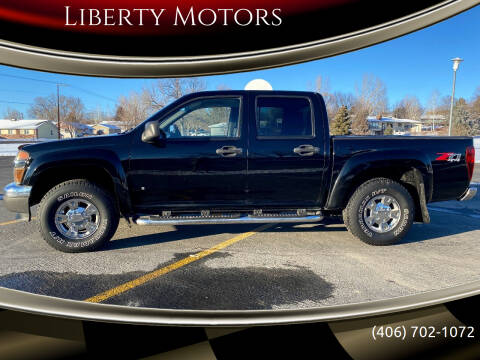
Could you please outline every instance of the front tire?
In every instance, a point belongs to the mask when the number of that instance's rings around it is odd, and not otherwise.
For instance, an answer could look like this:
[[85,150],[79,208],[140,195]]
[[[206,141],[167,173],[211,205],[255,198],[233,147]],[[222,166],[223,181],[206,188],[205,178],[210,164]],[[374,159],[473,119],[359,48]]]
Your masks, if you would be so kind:
[[343,216],[344,222],[348,230],[355,236],[364,242],[373,245],[390,245],[399,242],[406,234],[409,230],[413,222],[414,216],[414,203],[412,197],[406,188],[397,182],[386,178],[375,178],[364,183],[357,189],[350,199],[347,206],[343,211]]
[[63,252],[84,252],[98,249],[111,239],[117,229],[119,221],[119,215],[112,195],[89,181],[82,179],[76,179],[60,183],[45,194],[40,203],[38,211],[38,226],[44,240],[52,247]]

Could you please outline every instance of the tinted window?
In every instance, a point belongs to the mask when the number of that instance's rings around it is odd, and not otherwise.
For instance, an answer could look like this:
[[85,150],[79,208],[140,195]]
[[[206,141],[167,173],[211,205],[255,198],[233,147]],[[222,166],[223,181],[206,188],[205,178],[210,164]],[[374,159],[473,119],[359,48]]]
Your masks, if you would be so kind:
[[178,110],[161,123],[160,127],[166,134],[168,138],[174,138],[197,137],[205,136],[210,137],[239,137],[239,122],[240,100],[237,98],[212,98],[210,99],[202,99],[190,102]]
[[257,100],[257,136],[266,137],[301,137],[313,135],[312,128],[311,106],[309,100],[305,98],[258,97]]

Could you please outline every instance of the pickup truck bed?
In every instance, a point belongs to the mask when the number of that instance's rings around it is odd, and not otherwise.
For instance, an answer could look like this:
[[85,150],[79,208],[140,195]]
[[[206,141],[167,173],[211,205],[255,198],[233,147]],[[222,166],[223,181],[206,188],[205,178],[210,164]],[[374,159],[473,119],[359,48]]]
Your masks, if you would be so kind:
[[[431,202],[458,199],[464,194],[469,185],[471,176],[466,165],[461,159],[467,148],[472,146],[472,138],[468,137],[394,136],[372,136],[354,137],[344,136],[340,137],[334,136],[332,140],[333,163],[332,168],[332,183],[338,182],[338,186],[345,190],[351,186],[351,182],[344,177],[348,174],[351,179],[356,179],[353,183],[363,182],[364,178],[358,177],[362,172],[372,173],[378,171],[384,174],[388,171],[389,175],[399,179],[408,169],[418,169],[422,174],[425,187],[426,201]],[[328,207],[340,206],[345,203],[341,197],[335,199],[334,203],[330,203]],[[461,154],[457,161],[453,161],[442,154]]]

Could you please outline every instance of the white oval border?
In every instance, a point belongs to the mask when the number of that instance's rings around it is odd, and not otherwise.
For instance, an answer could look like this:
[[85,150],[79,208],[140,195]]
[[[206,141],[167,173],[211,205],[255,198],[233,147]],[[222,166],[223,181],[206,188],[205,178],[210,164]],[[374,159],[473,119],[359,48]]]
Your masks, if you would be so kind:
[[221,74],[262,69],[288,65],[332,56],[359,49],[407,34],[448,18],[479,4],[480,0],[448,0],[437,5],[390,22],[340,36],[296,45],[258,51],[208,56],[178,57],[133,57],[100,55],[69,52],[31,46],[0,40],[0,63],[5,65],[51,72],[82,75],[109,77],[176,77]]
[[175,310],[92,303],[53,297],[4,288],[0,288],[0,308],[26,312],[43,315],[73,319],[146,325],[196,326],[209,327],[224,327],[291,324],[295,323],[328,322],[390,314],[429,307],[464,298],[480,295],[480,280],[470,283],[439,290],[383,300],[303,309],[279,310]]
[[[448,18],[479,4],[480,0],[450,0],[425,10],[391,22],[342,36],[293,46],[255,52],[207,57],[161,58],[145,58],[115,57],[57,51],[18,44],[0,40],[0,63],[23,68],[70,74],[113,77],[162,77],[208,75],[261,69],[298,63],[331,56],[373,45],[414,31]],[[440,290],[402,297],[363,303],[329,306],[319,308],[288,310],[259,310],[227,311],[179,310],[144,308],[90,303],[46,296],[0,287],[0,308],[52,316],[80,319],[123,323],[192,326],[238,326],[269,325],[326,321],[334,321],[394,313],[432,306],[480,294],[480,281],[470,283]]]

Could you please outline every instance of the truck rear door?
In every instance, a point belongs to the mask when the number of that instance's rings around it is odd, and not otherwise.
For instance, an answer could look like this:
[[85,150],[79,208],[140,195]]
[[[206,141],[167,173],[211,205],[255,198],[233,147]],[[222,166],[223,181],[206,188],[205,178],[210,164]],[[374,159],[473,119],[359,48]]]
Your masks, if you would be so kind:
[[249,146],[247,180],[248,203],[257,207],[280,206],[291,208],[300,208],[320,205],[324,189],[322,189],[323,177],[326,171],[328,150],[325,146],[323,120],[323,113],[315,97],[306,95],[270,95],[266,93],[252,93],[250,99]]

